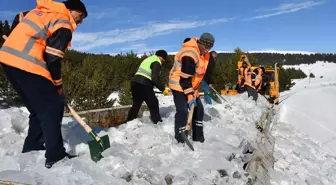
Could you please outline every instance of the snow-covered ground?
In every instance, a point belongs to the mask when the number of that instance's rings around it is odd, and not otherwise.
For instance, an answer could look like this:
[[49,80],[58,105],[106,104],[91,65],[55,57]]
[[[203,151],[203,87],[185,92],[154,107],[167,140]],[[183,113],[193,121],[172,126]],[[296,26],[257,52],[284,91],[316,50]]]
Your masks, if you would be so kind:
[[[22,145],[27,132],[28,115],[25,108],[13,108],[0,110],[0,179],[9,180],[31,184],[53,184],[57,185],[68,184],[149,184],[166,184],[166,180],[172,179],[173,184],[242,184],[248,181],[244,173],[243,167],[244,163],[242,151],[245,146],[238,146],[245,141],[253,142],[258,131],[255,128],[254,123],[261,115],[263,110],[266,106],[266,102],[262,98],[257,108],[252,100],[248,100],[246,94],[238,96],[231,98],[232,104],[232,110],[225,109],[223,104],[218,104],[211,106],[205,106],[204,129],[206,141],[202,144],[194,142],[195,152],[191,151],[188,147],[176,143],[173,136],[175,107],[172,102],[172,96],[159,96],[163,123],[155,125],[149,121],[148,112],[144,112],[144,117],[129,122],[117,128],[112,128],[105,130],[94,128],[101,135],[108,134],[111,142],[111,147],[103,153],[104,158],[96,164],[90,160],[88,146],[84,143],[91,139],[79,125],[70,118],[64,118],[62,130],[67,151],[73,154],[79,154],[80,157],[58,163],[48,170],[44,166],[44,151],[21,154]],[[234,152],[236,159],[229,160]]]
[[[125,184],[144,185],[151,184],[156,185],[167,184],[166,181],[172,181],[173,185],[186,184],[196,185],[225,184],[246,184],[247,178],[243,169],[244,161],[249,154],[242,154],[247,140],[253,145],[258,131],[254,127],[266,106],[266,101],[260,96],[257,106],[245,93],[234,97],[225,97],[231,102],[232,110],[225,109],[223,104],[205,105],[204,128],[206,143],[193,143],[196,151],[192,152],[187,146],[176,143],[173,136],[175,107],[171,96],[158,95],[163,122],[153,126],[149,119],[149,113],[145,112],[143,117],[129,122],[117,128],[104,129],[93,128],[100,135],[108,134],[111,142],[111,147],[103,153],[104,158],[96,164],[90,160],[89,151],[85,141],[92,140],[79,125],[70,118],[64,118],[62,128],[66,150],[72,154],[79,154],[79,157],[57,163],[50,169],[44,168],[44,151],[21,154],[22,145],[28,129],[28,115],[25,108],[13,108],[0,110],[0,180],[10,180],[30,184],[54,185],[77,184],[83,185],[90,184]],[[280,94],[284,97],[293,95],[278,106],[281,108],[276,117],[278,121],[273,126],[272,133],[275,137],[275,169],[270,171],[273,185],[305,184],[312,185],[336,185],[336,158],[332,151],[335,128],[332,118],[333,105],[336,97],[334,82],[336,73],[331,68],[336,69],[335,64],[327,64],[317,63],[312,69],[317,78],[323,74],[324,78],[311,79],[310,85],[308,79],[296,80],[297,84],[290,91]]]
[[311,78],[309,83],[308,77],[304,79],[295,80],[296,85],[291,90],[281,95],[285,98],[290,97],[284,101],[281,110],[281,114],[280,121],[289,123],[298,129],[314,138],[322,144],[325,149],[330,149],[333,154],[336,155],[336,122],[333,116],[336,112],[335,110],[336,100],[336,63],[331,63],[317,62],[317,63],[308,65],[304,64],[295,67],[303,70],[308,75],[310,70],[315,76],[315,78]]
[[282,179],[282,184],[292,184],[325,185],[329,184],[332,185],[336,184],[336,125],[332,115],[336,113],[334,107],[336,103],[336,63],[331,63],[318,62],[310,65],[304,64],[296,66],[284,66],[299,68],[303,70],[308,76],[309,70],[317,76],[311,79],[310,84],[308,78],[293,81],[297,84],[289,91],[281,93],[280,100],[285,100],[279,105],[280,109],[277,119],[277,124],[274,125],[272,133],[275,137],[275,151],[274,155],[276,159],[275,166],[275,170],[272,174],[273,180],[279,182],[274,184],[281,184],[279,179]]

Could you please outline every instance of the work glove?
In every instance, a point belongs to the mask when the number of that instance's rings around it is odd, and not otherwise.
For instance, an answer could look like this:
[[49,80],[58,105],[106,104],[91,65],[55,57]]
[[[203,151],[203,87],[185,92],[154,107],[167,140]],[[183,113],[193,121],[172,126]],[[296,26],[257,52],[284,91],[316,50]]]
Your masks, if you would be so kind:
[[165,96],[169,95],[169,88],[165,88],[164,92],[163,90],[163,95]]
[[189,107],[189,110],[194,103],[194,107],[197,107],[196,98],[194,95],[190,94],[188,96],[188,109]]
[[58,89],[57,92],[59,94],[61,102],[63,102],[63,103],[66,107],[67,102],[68,103],[65,95],[62,89]]
[[65,103],[65,97],[64,93],[62,89],[58,89],[57,92],[59,94],[60,98],[64,103],[65,105],[66,101]]
[[209,95],[210,93],[210,89],[209,88],[210,86],[205,83],[204,86],[203,90],[205,94],[205,95]]

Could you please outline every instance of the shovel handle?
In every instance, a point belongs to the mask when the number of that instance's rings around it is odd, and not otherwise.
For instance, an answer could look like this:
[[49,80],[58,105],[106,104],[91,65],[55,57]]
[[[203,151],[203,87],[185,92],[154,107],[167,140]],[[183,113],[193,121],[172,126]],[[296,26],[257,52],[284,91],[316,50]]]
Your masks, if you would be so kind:
[[2,36],[5,41],[8,37],[6,35],[2,35]]
[[84,128],[87,133],[93,137],[96,141],[100,142],[101,140],[99,136],[98,136],[93,132],[91,127],[85,122],[83,120],[76,112],[68,103],[67,106],[70,111],[70,112],[78,123]]
[[221,96],[216,90],[216,89],[213,88],[212,85],[209,85],[210,88],[223,100],[227,102],[229,102]]
[[[191,128],[192,120],[195,106],[193,103],[190,108],[190,110],[188,114],[188,120],[187,118],[186,129],[184,130],[189,131]],[[194,97],[197,93],[198,95],[198,91],[197,89],[194,93]]]
[[193,116],[193,112],[194,112],[195,105],[193,104],[190,109],[189,114],[188,112],[188,117],[186,125],[186,129],[184,130],[189,131],[191,128],[192,120]]

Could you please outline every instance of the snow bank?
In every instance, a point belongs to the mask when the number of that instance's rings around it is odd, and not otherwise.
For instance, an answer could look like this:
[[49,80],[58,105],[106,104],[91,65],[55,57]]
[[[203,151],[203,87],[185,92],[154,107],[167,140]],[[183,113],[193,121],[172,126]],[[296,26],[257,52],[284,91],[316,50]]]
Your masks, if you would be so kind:
[[250,98],[248,101],[246,93],[235,97],[228,98],[232,103],[232,110],[225,109],[223,104],[216,104],[212,106],[205,105],[204,130],[206,139],[204,143],[193,143],[196,151],[192,152],[187,146],[176,143],[174,137],[174,120],[175,108],[172,102],[172,96],[165,96],[158,95],[160,99],[161,112],[164,122],[157,125],[152,124],[148,118],[149,113],[145,112],[144,117],[129,122],[116,128],[105,129],[93,128],[101,135],[108,134],[111,142],[111,147],[103,153],[104,158],[96,164],[90,160],[88,148],[85,141],[91,140],[82,128],[70,118],[64,118],[62,126],[62,131],[67,151],[72,154],[79,154],[80,157],[58,163],[48,170],[44,166],[44,151],[39,151],[21,154],[22,145],[27,132],[28,114],[21,109],[13,108],[5,110],[0,110],[1,127],[0,134],[0,179],[11,180],[18,182],[32,184],[117,184],[165,184],[171,180],[174,184],[225,184],[240,184],[248,182],[243,168],[245,155],[242,151],[244,146],[241,141],[247,141],[253,145],[257,132],[254,123],[260,116],[266,105],[265,100],[261,99],[257,106]]
[[[303,184],[314,185],[332,185],[336,184],[336,157],[326,150],[324,150],[322,145],[313,138],[292,126],[291,124],[278,121],[274,127],[272,133],[276,140],[274,156],[275,158],[274,170],[270,171],[270,173],[272,180],[272,185],[281,185],[288,184],[299,185]],[[307,123],[305,127],[309,127],[309,123]]]

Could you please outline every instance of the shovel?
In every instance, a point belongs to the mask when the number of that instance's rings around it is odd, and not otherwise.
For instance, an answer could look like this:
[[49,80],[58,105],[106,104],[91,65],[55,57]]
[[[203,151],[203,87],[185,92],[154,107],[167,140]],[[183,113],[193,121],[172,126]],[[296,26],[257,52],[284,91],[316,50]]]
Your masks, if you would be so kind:
[[[218,96],[224,101],[227,101],[225,102],[230,103],[220,95],[212,86],[213,85],[209,85],[209,86],[217,95]],[[232,108],[228,103],[228,108],[232,109],[230,108]]]
[[182,138],[186,143],[191,150],[194,151],[194,147],[193,146],[188,139],[188,136],[191,128],[192,120],[193,116],[194,108],[195,105],[193,104],[190,109],[189,113],[188,114],[188,119],[186,124],[186,128],[184,132],[181,133]]
[[[185,131],[181,133],[182,138],[191,150],[194,151],[194,147],[193,146],[188,139],[188,136],[191,129],[192,120],[195,106],[194,103],[190,108],[190,110],[188,114],[188,117],[186,125]],[[195,94],[199,93],[198,92],[196,89]]]
[[102,152],[108,148],[110,148],[110,141],[108,135],[103,135],[105,136],[100,137],[88,126],[74,110],[68,103],[67,105],[68,109],[75,119],[85,130],[94,140],[88,141],[89,148],[91,157],[91,159],[95,162],[99,161],[99,160],[104,157],[101,154]]

